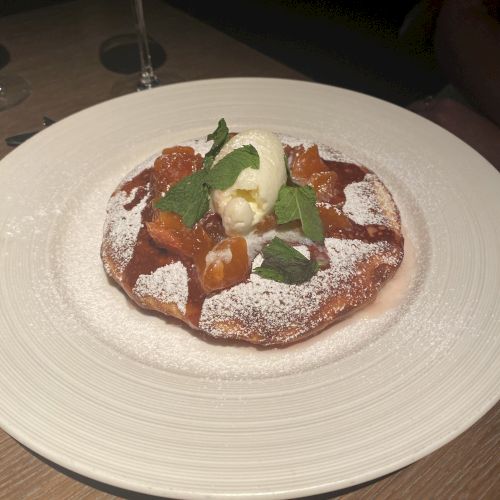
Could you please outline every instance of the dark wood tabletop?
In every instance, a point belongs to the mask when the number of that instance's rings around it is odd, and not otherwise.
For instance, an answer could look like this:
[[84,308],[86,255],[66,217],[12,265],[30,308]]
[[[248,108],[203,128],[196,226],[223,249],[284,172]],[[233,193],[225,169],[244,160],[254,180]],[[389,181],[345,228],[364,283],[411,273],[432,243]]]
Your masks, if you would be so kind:
[[[101,63],[98,56],[100,43],[116,34],[131,33],[133,29],[129,3],[122,0],[76,0],[0,18],[0,41],[10,53],[10,62],[2,71],[19,74],[30,82],[32,89],[30,97],[15,107],[0,112],[0,159],[11,151],[4,139],[8,136],[40,128],[44,114],[58,120],[82,109],[108,99],[127,76],[109,71]],[[473,426],[453,441],[415,463],[380,479],[339,492],[312,497],[321,499],[336,497],[353,499],[384,498],[447,498],[500,499],[500,405],[499,403]],[[208,78],[246,76],[275,77],[307,80],[305,75],[247,46],[159,0],[144,0],[148,32],[166,50],[167,62],[158,69],[159,76],[168,79],[170,72],[185,81]],[[30,451],[0,430],[0,498],[16,499],[23,498],[87,498],[98,499],[143,497],[78,475],[46,460]]]

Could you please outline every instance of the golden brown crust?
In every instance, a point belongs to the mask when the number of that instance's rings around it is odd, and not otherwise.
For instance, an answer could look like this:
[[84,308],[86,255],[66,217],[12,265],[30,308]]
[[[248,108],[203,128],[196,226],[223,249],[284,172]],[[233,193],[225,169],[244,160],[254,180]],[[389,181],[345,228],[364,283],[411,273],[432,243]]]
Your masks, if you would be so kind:
[[[135,303],[144,308],[157,311],[167,316],[173,316],[217,339],[242,341],[268,346],[282,346],[311,336],[374,300],[379,290],[398,268],[403,258],[403,242],[399,212],[390,193],[379,179],[371,172],[367,175],[372,191],[370,202],[377,210],[371,215],[377,223],[373,228],[390,228],[392,236],[389,240],[362,241],[358,239],[326,238],[325,246],[330,262],[329,267],[321,270],[307,283],[300,285],[288,285],[263,279],[253,273],[246,282],[207,296],[200,305],[194,300],[196,284],[189,265],[174,256],[153,248],[145,229],[151,197],[146,169],[129,175],[118,187],[109,201],[101,254],[106,271],[124,290]],[[361,209],[357,215],[360,219],[371,216]],[[151,255],[147,265],[144,255]],[[358,199],[350,204],[356,208]],[[258,264],[259,255],[253,265]],[[134,272],[129,271],[135,265]]]
[[[247,284],[226,292],[227,297],[218,304],[211,303],[218,297],[208,299],[201,322],[203,328],[209,330],[211,335],[220,338],[231,338],[263,345],[283,345],[310,337],[332,324],[343,319],[355,310],[373,301],[381,287],[393,275],[402,259],[402,248],[398,245],[377,245],[371,249],[360,242],[356,252],[359,256],[354,263],[346,254],[341,258],[352,262],[319,272],[314,282],[303,285],[264,284],[264,290],[257,286],[263,282],[258,277],[254,277],[256,286]],[[331,247],[350,253],[348,240],[337,240]],[[268,293],[273,293],[275,297],[266,303],[259,302]],[[251,299],[252,295],[259,297],[253,305]],[[243,302],[242,306],[235,305],[235,302]],[[242,291],[245,286],[248,290]],[[232,307],[226,308],[229,303]]]

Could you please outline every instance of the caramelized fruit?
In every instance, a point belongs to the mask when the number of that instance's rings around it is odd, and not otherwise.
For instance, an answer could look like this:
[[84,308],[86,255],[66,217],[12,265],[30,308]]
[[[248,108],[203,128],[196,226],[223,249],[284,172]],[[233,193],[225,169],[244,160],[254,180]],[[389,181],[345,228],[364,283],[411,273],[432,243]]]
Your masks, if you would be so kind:
[[220,215],[219,215],[214,212],[210,211],[201,219],[200,223],[211,238],[215,243],[222,241],[226,236],[225,232]]
[[151,237],[155,242],[159,246],[175,253],[180,256],[193,260],[197,266],[204,261],[206,255],[215,244],[210,236],[201,223],[196,224],[191,230],[182,223],[180,216],[172,212],[155,211],[153,221],[147,223],[147,229]]
[[303,185],[308,183],[312,175],[316,173],[329,171],[328,165],[321,159],[317,145],[315,145],[305,150],[303,146],[293,149],[291,164],[290,166],[291,176],[294,182]]
[[338,211],[335,207],[319,206],[318,208],[320,217],[322,221],[326,237],[341,237],[344,233],[352,228],[352,223],[350,219]]
[[203,289],[208,293],[221,289],[229,287],[241,282],[248,276],[250,269],[248,257],[246,240],[241,236],[228,238],[215,245],[209,254],[206,259],[205,267],[200,274]]
[[185,177],[202,168],[203,162],[202,156],[196,153],[192,147],[180,146],[168,148],[163,150],[161,155],[155,160],[151,178],[153,191],[157,196],[164,192],[168,191],[171,187]]
[[327,172],[321,172],[312,174],[308,183],[312,186],[316,193],[317,202],[323,202],[332,204],[336,204],[345,201],[345,196],[343,192],[342,186],[339,185],[338,176],[335,172],[331,171]]

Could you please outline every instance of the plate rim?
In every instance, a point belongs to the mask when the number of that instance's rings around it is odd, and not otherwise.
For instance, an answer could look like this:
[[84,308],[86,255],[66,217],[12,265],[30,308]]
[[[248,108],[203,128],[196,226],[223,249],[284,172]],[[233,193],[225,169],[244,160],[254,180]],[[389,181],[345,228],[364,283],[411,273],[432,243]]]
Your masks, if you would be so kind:
[[[455,427],[439,441],[413,454],[405,461],[398,461],[397,467],[389,466],[359,477],[359,481],[343,483],[342,481],[319,485],[311,488],[290,490],[286,492],[264,493],[268,498],[288,498],[290,494],[314,494],[328,492],[366,482],[385,474],[399,469],[429,454],[452,440],[467,429],[489,411],[498,402],[498,396],[493,396],[491,400],[486,401],[479,411],[459,426]],[[129,484],[125,484],[120,480],[104,474],[83,464],[78,465],[76,460],[61,460],[41,443],[36,443],[22,432],[3,418],[2,412],[0,412],[1,427],[10,435],[27,447],[51,461],[77,473],[120,488],[131,489]],[[236,78],[211,79],[175,84],[183,86],[195,84],[204,85],[212,83],[221,84],[227,84],[234,81],[245,82],[265,81],[278,83],[283,82],[292,82],[310,86],[320,86],[326,88],[340,88],[327,85],[295,80],[268,78],[250,78],[240,77]],[[207,494],[187,491],[159,490],[149,488],[141,489],[134,487],[132,491],[139,491],[143,493],[156,494],[181,495],[177,498],[207,498]],[[5,158],[20,155],[34,143],[30,141],[41,141],[51,130],[47,130],[12,152],[0,161],[0,169],[4,166]],[[56,126],[62,128],[68,119],[75,119],[83,113],[92,112],[95,108],[116,100],[99,103],[80,111],[62,120]],[[387,105],[400,107],[376,98],[345,89],[340,90],[370,98]],[[253,498],[260,495],[252,493],[247,495],[239,493],[238,498]],[[208,493],[208,496],[227,497],[232,497],[233,495],[217,493]],[[123,102],[131,96],[124,96],[119,98]],[[162,91],[161,87],[152,92]]]

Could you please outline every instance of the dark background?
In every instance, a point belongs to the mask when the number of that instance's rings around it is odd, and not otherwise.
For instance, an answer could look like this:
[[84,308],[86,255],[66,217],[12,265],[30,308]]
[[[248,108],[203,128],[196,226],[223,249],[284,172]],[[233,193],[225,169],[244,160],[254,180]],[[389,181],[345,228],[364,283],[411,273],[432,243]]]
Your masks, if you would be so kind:
[[[164,0],[168,3],[211,25],[261,52],[298,70],[316,81],[348,88],[372,95],[404,106],[415,100],[438,91],[446,82],[435,66],[431,45],[425,45],[415,48],[403,43],[398,34],[405,18],[417,2],[413,0],[400,0],[396,2],[379,2],[372,0],[339,0],[331,1],[309,0],[243,0],[230,3],[224,1]],[[0,15],[9,15],[35,8],[39,8],[69,0],[0,0]],[[147,20],[147,0],[143,3]],[[124,8],[129,8],[129,2],[124,0]],[[8,41],[0,40],[8,48]],[[199,50],[211,50],[208,46]]]
[[437,91],[446,83],[435,66],[431,46],[410,47],[401,42],[398,33],[406,16],[417,2],[406,0],[382,3],[372,0],[299,1],[287,0],[243,0],[226,7],[224,2],[200,2],[192,0],[168,0],[169,3],[208,23],[264,53],[300,71],[319,82],[345,87],[372,95],[403,105]]

